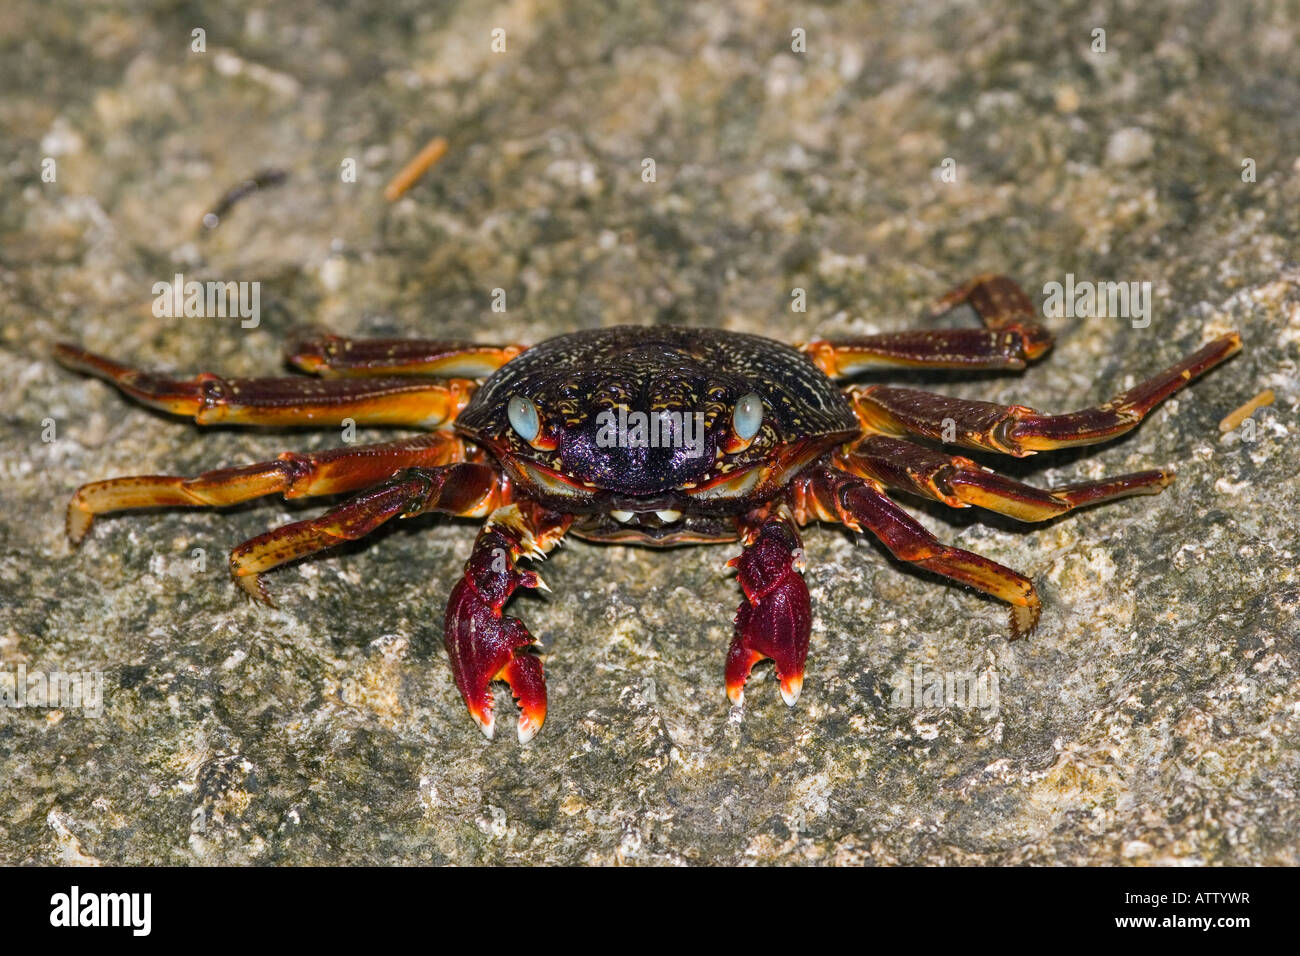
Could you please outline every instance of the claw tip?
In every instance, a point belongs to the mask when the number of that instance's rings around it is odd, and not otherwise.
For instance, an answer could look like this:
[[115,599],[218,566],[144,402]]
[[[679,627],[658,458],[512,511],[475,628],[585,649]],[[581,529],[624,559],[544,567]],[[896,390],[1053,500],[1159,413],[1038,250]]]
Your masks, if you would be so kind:
[[518,737],[520,744],[527,744],[534,738],[540,729],[541,723],[522,715],[518,722]]
[[802,676],[780,681],[780,692],[783,699],[787,705],[793,707],[797,702],[801,694],[803,683]]

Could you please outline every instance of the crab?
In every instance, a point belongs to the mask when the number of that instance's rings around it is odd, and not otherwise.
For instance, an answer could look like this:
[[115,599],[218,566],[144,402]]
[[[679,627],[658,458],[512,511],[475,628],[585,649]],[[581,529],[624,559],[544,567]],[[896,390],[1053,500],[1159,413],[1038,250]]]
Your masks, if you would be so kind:
[[944,444],[1017,457],[1112,439],[1134,428],[1157,404],[1242,348],[1237,332],[1214,339],[1181,362],[1102,404],[1062,415],[885,384],[836,384],[878,365],[970,370],[1019,370],[1053,344],[1024,291],[1006,276],[982,275],[947,293],[930,308],[935,316],[967,303],[981,327],[894,332],[792,346],[736,331],[674,327],[614,327],[562,334],[532,347],[424,340],[358,339],[309,330],[287,344],[286,361],[311,377],[225,378],[206,372],[186,381],[139,371],[65,343],[55,348],[63,365],[100,376],[148,406],[208,424],[333,427],[343,423],[425,429],[414,437],[312,453],[285,452],[271,460],[189,476],[117,477],[80,486],[67,507],[67,534],[77,545],[100,514],[147,507],[225,506],[276,493],[288,498],[353,494],[323,514],[268,531],[234,547],[229,560],[234,579],[253,599],[272,603],[262,574],[280,565],[367,535],[391,519],[438,513],[483,520],[471,555],[447,602],[443,635],[454,679],[472,717],[490,739],[494,728],[493,682],[505,681],[518,704],[518,739],[528,742],[544,723],[548,697],[534,637],[503,608],[517,588],[547,588],[539,574],[519,564],[546,556],[566,537],[660,547],[738,541],[742,550],[729,561],[743,592],[724,669],[726,693],[739,707],[753,666],[770,658],[785,702],[793,706],[801,694],[812,621],[800,530],[817,521],[869,532],[901,561],[982,591],[1008,604],[1010,639],[1028,636],[1040,621],[1041,603],[1031,579],[983,556],[942,543],[889,497],[899,491],[959,508],[976,506],[1029,523],[1051,519],[1082,506],[1163,490],[1174,476],[1162,468],[1051,488],[1027,485],[943,449]]

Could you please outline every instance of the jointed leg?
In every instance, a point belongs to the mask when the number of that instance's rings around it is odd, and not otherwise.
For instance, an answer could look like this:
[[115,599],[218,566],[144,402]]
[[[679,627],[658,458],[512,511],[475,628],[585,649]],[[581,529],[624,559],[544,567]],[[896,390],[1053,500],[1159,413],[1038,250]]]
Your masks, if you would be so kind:
[[320,379],[301,377],[227,379],[205,372],[189,380],[173,379],[138,370],[63,343],[55,347],[56,356],[65,366],[97,375],[143,403],[160,410],[193,418],[198,424],[301,425],[337,425],[350,418],[358,425],[397,425],[434,427],[454,418],[468,402],[477,384],[468,378],[432,382],[418,378]]
[[281,564],[369,534],[391,518],[437,512],[469,517],[483,517],[499,504],[502,493],[498,472],[488,464],[463,462],[430,468],[410,468],[357,495],[319,517],[285,525],[252,538],[233,549],[230,557],[231,569],[237,583],[253,597],[272,604],[260,574]]
[[516,563],[520,557],[543,558],[561,539],[572,520],[524,501],[495,509],[480,532],[462,578],[451,593],[445,614],[444,639],[456,683],[470,713],[490,740],[494,730],[494,699],[489,687],[493,680],[505,680],[519,704],[518,736],[521,743],[529,742],[541,727],[546,715],[546,690],[540,658],[526,651],[535,641],[521,620],[501,614],[504,606],[517,587],[547,588],[536,572],[518,570]]
[[754,665],[763,658],[773,659],[784,701],[793,707],[800,695],[811,630],[811,610],[808,590],[802,576],[803,554],[797,528],[792,517],[784,508],[742,518],[739,522],[745,546],[742,554],[727,563],[735,569],[745,597],[736,614],[734,635],[728,653],[725,672],[727,694],[736,706],[743,702],[745,684]]
[[974,505],[1024,521],[1043,521],[1085,505],[1137,495],[1158,493],[1172,481],[1173,474],[1164,470],[1149,470],[1100,481],[1075,484],[1043,490],[1002,476],[964,457],[947,455],[916,443],[872,434],[836,456],[837,467],[890,488],[909,491],[957,508]]
[[369,487],[406,467],[443,465],[466,458],[463,440],[449,432],[441,431],[385,443],[340,448],[316,453],[284,452],[271,461],[209,471],[192,477],[170,476],[126,476],[85,484],[77,490],[67,508],[67,532],[74,545],[83,539],[97,514],[146,507],[197,507],[229,505],[280,492],[285,498],[338,494]]
[[1047,449],[1098,443],[1122,434],[1136,426],[1156,405],[1241,349],[1240,336],[1234,332],[1215,340],[1181,362],[1102,405],[1063,415],[1044,415],[1028,407],[954,398],[912,389],[878,385],[850,388],[847,393],[866,430],[901,436],[910,433],[971,448],[989,450],[1022,457]]
[[1052,347],[1052,335],[1039,324],[1032,302],[1019,286],[1005,276],[981,275],[944,296],[931,308],[931,314],[942,314],[960,304],[969,303],[983,322],[983,329],[916,330],[878,334],[849,339],[811,342],[801,347],[826,374],[832,377],[848,377],[875,365],[970,369],[1020,369]]
[[399,375],[474,378],[485,377],[522,352],[525,347],[516,345],[496,346],[456,341],[397,339],[356,339],[312,331],[303,333],[286,344],[285,353],[286,361],[298,368],[325,378]]
[[963,304],[968,304],[976,313],[985,327],[992,329],[1038,329],[1031,338],[1039,339],[1046,335],[1044,349],[1050,346],[1051,339],[1044,330],[1038,328],[1038,312],[1029,296],[1016,282],[1004,275],[986,273],[974,277],[940,297],[926,310],[930,317],[940,316]]
[[856,531],[869,530],[898,558],[971,586],[1011,604],[1010,627],[1012,640],[1028,635],[1037,624],[1041,611],[1041,603],[1031,582],[1016,572],[979,555],[942,544],[870,481],[835,469],[821,468],[799,476],[793,485],[796,518],[801,524],[811,520],[838,521]]

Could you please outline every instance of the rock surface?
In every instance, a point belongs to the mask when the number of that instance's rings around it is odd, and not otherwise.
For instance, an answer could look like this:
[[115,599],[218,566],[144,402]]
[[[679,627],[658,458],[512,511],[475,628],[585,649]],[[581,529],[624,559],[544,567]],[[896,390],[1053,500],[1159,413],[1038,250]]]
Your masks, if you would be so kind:
[[[1300,863],[1300,583],[1297,579],[1300,134],[1297,29],[1279,8],[1129,2],[1104,18],[1093,4],[840,5],[547,2],[386,4],[382,18],[305,2],[225,4],[200,23],[183,4],[152,15],[16,0],[1,8],[0,435],[0,674],[102,671],[103,710],[0,707],[0,863]],[[1008,645],[1001,606],[893,562],[875,545],[828,527],[805,535],[816,623],[803,699],[787,709],[767,669],[752,682],[743,711],[728,711],[721,668],[739,592],[721,570],[729,548],[653,551],[572,543],[547,563],[553,598],[514,602],[545,646],[552,708],[534,743],[482,739],[466,715],[441,652],[441,610],[473,538],[472,525],[421,521],[269,576],[279,609],[244,603],[223,570],[229,546],[320,505],[267,501],[222,512],[164,512],[102,520],[76,553],[62,538],[62,506],[78,483],[128,473],[185,473],[338,443],[338,435],[206,430],[147,411],[51,363],[51,343],[66,338],[164,370],[274,371],[282,334],[304,321],[341,331],[534,342],[559,331],[628,322],[712,325],[795,340],[913,326],[922,304],[971,273],[1012,273],[1032,291],[1065,278],[1151,282],[1152,319],[1052,318],[1056,350],[1018,377],[910,377],[950,393],[1061,411],[1103,400],[1231,327],[1242,330],[1245,352],[1152,415],[1135,433],[1097,449],[996,464],[1027,481],[1061,483],[1160,465],[1179,470],[1169,490],[1032,526],[905,501],[938,536],[1031,574],[1045,597],[1044,625],[1030,641]],[[173,277],[261,282],[261,320],[154,317],[152,287]],[[996,707],[895,706],[900,677],[996,676]],[[449,155],[397,203],[381,198],[385,181],[434,134],[450,140]],[[208,236],[199,221],[228,187],[269,166],[289,171],[287,183],[243,199]],[[1268,387],[1277,401],[1225,436],[1218,420]]]

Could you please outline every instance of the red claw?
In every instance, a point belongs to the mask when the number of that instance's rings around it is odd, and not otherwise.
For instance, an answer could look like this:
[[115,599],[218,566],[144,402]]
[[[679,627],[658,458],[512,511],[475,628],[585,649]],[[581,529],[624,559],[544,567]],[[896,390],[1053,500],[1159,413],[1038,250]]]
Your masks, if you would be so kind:
[[728,654],[725,673],[728,696],[736,706],[743,702],[744,686],[753,666],[765,657],[774,661],[783,700],[793,707],[800,695],[811,630],[811,607],[808,589],[798,569],[802,567],[802,552],[797,534],[784,521],[772,520],[765,524],[741,555],[728,563],[738,569],[738,578],[747,599],[739,607],[735,620],[735,632]]
[[493,696],[489,688],[493,680],[505,680],[519,705],[518,735],[522,744],[532,739],[545,721],[547,699],[541,659],[526,650],[535,640],[520,619],[502,615],[502,608],[517,587],[546,587],[536,572],[518,570],[514,562],[520,546],[506,528],[489,526],[480,534],[462,580],[454,587],[446,609],[444,637],[454,677],[471,714],[490,740],[494,730]]

